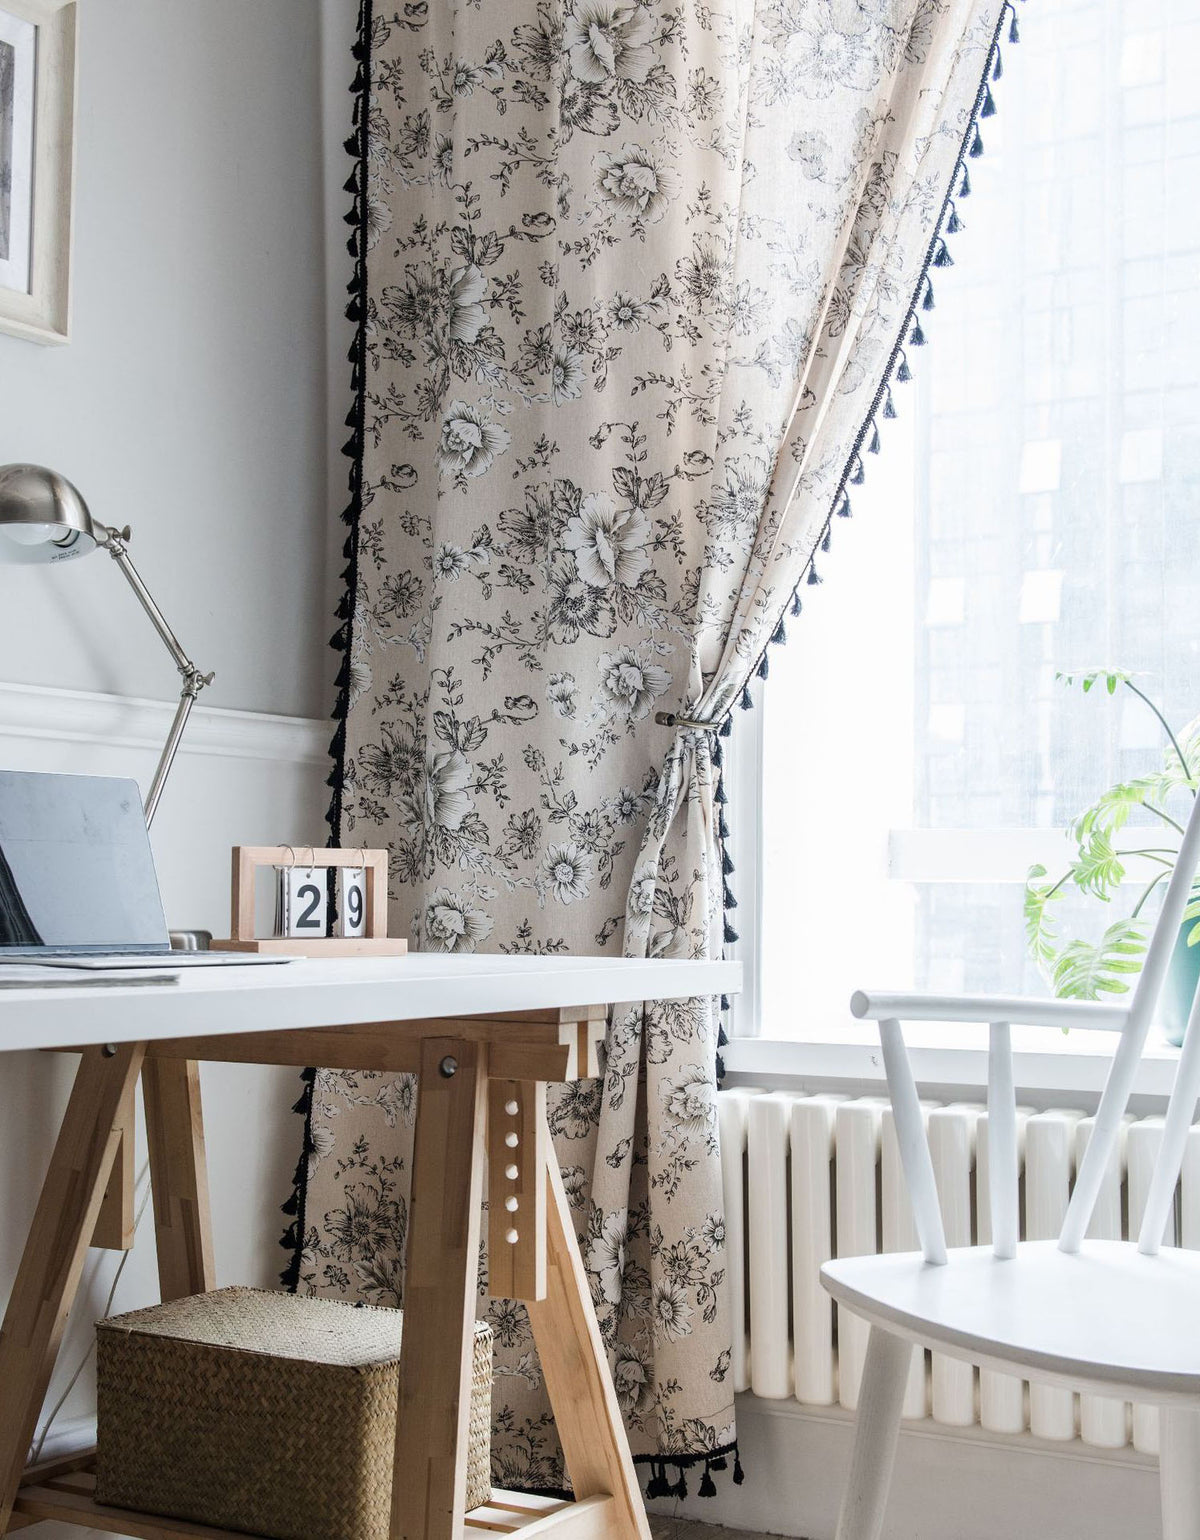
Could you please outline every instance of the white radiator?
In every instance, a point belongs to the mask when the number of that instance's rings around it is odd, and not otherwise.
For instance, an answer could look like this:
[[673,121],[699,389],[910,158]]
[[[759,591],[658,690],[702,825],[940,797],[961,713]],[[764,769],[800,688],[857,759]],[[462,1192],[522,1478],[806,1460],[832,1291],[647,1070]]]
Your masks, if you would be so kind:
[[[734,1089],[718,1094],[734,1329],[732,1372],[736,1390],[815,1406],[856,1406],[867,1332],[864,1322],[834,1306],[819,1284],[818,1268],[829,1257],[918,1249],[887,1100]],[[1087,1446],[1157,1452],[1156,1409],[1028,1382],[927,1352],[915,1353],[904,1415],[1006,1434],[1026,1432],[1049,1440],[1081,1439]],[[925,1104],[932,1157],[949,1246],[989,1243],[986,1112],[981,1104]],[[1056,1237],[1066,1207],[1076,1166],[1092,1130],[1092,1119],[1070,1110],[1025,1111],[1020,1112],[1021,1234],[1026,1240]],[[1137,1234],[1162,1125],[1161,1118],[1129,1119],[1088,1234],[1118,1239]],[[1200,1132],[1193,1127],[1167,1241],[1200,1248]]]

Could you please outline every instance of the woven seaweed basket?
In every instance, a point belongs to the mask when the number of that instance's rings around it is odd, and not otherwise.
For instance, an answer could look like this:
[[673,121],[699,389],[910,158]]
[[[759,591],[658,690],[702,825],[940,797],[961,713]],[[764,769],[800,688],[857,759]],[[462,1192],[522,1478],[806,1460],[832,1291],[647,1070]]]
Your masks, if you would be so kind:
[[[98,1442],[96,1497],[102,1503],[285,1540],[386,1540],[389,1527],[402,1311],[238,1287],[182,1299],[97,1322]],[[478,1507],[490,1500],[492,1332],[482,1321],[475,1330],[466,1507]]]

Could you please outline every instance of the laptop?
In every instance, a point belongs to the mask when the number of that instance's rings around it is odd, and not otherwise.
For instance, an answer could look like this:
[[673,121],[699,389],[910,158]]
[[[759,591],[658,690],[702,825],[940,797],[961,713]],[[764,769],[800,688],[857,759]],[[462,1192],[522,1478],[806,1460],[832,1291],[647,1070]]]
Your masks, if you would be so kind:
[[0,770],[0,962],[70,965],[84,968],[243,965],[291,960],[269,955],[172,950],[138,786],[132,779]]

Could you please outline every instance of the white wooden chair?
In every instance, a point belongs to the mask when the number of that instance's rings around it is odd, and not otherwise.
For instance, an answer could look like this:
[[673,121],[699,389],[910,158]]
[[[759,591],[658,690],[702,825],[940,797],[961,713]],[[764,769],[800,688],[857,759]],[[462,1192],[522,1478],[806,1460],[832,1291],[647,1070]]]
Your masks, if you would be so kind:
[[[1200,1540],[1200,1252],[1161,1246],[1200,1086],[1200,998],[1192,1009],[1138,1242],[1085,1240],[1107,1163],[1112,1154],[1200,856],[1200,797],[1194,805],[1139,981],[1128,1004],[857,993],[850,1004],[855,1016],[878,1021],[897,1136],[921,1252],[836,1259],[821,1268],[822,1283],[837,1302],[871,1324],[852,1459],[836,1540],[876,1540],[881,1532],[913,1346],[930,1346],[961,1360],[1065,1386],[1156,1404],[1161,1408],[1160,1477],[1163,1540]],[[1017,1130],[1010,1025],[1105,1028],[1121,1034],[1058,1242],[1019,1242]],[[988,1119],[992,1247],[947,1248],[917,1091],[899,1023],[905,1021],[976,1021],[990,1025]]]

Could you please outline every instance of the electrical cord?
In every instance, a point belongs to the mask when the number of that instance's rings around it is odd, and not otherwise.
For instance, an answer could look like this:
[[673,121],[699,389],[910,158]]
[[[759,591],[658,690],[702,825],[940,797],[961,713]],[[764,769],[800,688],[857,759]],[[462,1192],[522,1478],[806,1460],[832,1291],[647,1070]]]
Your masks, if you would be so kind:
[[[33,1466],[41,1459],[46,1440],[51,1428],[95,1351],[95,1337],[93,1332],[92,1340],[49,1413],[30,1451],[28,1463]],[[111,1313],[117,1289],[133,1247],[123,1252],[114,1274],[100,1319],[107,1319]],[[151,1196],[151,1190],[148,1184],[136,1212],[134,1222],[135,1238]],[[148,1164],[143,1166],[136,1179],[139,1186],[149,1175]]]

